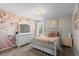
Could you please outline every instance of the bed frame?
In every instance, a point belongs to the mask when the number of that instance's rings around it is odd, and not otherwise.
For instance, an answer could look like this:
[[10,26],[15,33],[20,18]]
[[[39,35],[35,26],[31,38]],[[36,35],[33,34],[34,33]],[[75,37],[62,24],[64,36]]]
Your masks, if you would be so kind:
[[57,52],[57,45],[61,44],[59,43],[59,39],[58,39],[53,43],[51,44],[53,45],[52,49],[51,49],[47,47],[51,45],[49,43],[45,43],[47,44],[45,47],[40,45],[39,46],[37,42],[37,44],[33,42],[36,42],[33,40],[31,44],[31,47],[37,49],[35,50],[41,51],[39,52],[43,55],[48,54],[46,55],[51,55],[56,56],[57,54],[56,50]]

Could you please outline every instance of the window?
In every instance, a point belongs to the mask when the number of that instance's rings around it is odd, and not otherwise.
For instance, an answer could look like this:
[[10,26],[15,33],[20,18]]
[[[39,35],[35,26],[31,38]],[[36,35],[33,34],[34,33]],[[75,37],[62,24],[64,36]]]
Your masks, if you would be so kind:
[[20,33],[29,33],[30,31],[30,25],[26,24],[20,24]]

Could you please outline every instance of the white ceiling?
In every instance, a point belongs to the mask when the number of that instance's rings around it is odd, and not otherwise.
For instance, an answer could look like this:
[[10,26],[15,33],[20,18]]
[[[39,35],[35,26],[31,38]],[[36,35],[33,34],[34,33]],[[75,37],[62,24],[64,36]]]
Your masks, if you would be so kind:
[[74,3],[34,3],[36,4],[32,3],[3,3],[1,4],[0,5],[0,9],[2,9],[10,11],[20,16],[33,16],[32,12],[35,8],[39,8],[47,10],[46,11],[46,12],[44,16],[44,18],[52,18],[62,16],[72,15],[74,7]]

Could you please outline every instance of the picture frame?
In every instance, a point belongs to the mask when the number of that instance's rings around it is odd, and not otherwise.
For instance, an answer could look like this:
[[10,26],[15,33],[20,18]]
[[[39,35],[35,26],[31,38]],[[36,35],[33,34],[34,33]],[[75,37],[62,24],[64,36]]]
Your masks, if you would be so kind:
[[47,23],[48,28],[58,28],[58,20],[56,19],[50,19],[52,20],[48,20]]

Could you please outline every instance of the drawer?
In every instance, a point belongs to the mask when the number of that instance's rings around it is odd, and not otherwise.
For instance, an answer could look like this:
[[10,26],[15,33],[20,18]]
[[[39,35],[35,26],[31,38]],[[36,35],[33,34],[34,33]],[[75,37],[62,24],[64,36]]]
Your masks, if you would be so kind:
[[29,34],[25,35],[17,35],[16,38],[16,45],[19,46],[26,44],[32,41],[32,37],[33,39],[32,35],[27,35]]

